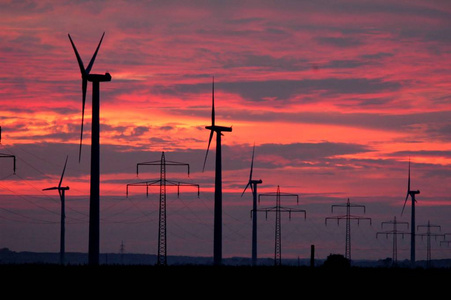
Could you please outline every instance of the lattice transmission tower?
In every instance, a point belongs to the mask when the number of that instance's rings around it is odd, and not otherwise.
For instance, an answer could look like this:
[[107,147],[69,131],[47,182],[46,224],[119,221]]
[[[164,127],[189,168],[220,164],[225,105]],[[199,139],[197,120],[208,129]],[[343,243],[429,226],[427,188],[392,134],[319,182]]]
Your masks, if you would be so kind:
[[446,240],[446,236],[449,235],[451,235],[451,233],[444,233],[445,240],[441,241],[440,240],[440,245],[442,244],[446,244],[448,247],[451,242],[451,240]]
[[[11,154],[1,153],[0,154],[0,158],[12,158],[13,160],[13,171],[15,175],[16,169],[16,156]],[[2,142],[2,128],[0,125],[0,145]]]
[[410,234],[410,232],[399,231],[398,229],[398,225],[405,225],[408,227],[409,223],[407,222],[400,222],[396,220],[396,215],[393,220],[394,221],[389,221],[381,222],[381,228],[382,228],[384,224],[389,224],[393,225],[393,229],[389,231],[377,232],[376,234],[376,238],[377,238],[379,234],[385,234],[388,239],[388,235],[392,235],[393,240],[392,241],[393,246],[392,253],[392,263],[393,265],[397,265],[397,236],[401,234],[402,238],[403,238],[405,234]]
[[197,187],[197,193],[199,198],[200,189],[199,185],[185,182],[168,180],[166,177],[166,172],[167,166],[183,166],[187,167],[188,177],[190,172],[189,164],[166,160],[164,152],[162,152],[161,159],[157,161],[142,162],[137,164],[137,176],[139,173],[139,166],[160,166],[160,179],[127,184],[126,194],[128,197],[128,192],[129,186],[146,186],[146,195],[148,198],[149,192],[149,186],[159,185],[160,189],[159,208],[159,219],[158,244],[157,265],[167,265],[167,233],[166,228],[167,224],[166,215],[166,186],[177,186],[177,196],[179,196],[180,190],[180,186],[193,186]]
[[364,214],[366,209],[364,205],[351,204],[348,197],[346,204],[331,205],[331,212],[333,213],[334,207],[346,207],[346,215],[331,217],[326,217],[325,220],[326,226],[329,219],[337,219],[337,225],[339,225],[339,221],[343,219],[346,220],[346,230],[345,253],[345,258],[347,258],[350,262],[351,260],[351,220],[356,220],[358,225],[360,222],[360,220],[369,220],[371,226],[371,218],[351,215],[351,208],[363,208]]
[[269,212],[275,212],[276,216],[275,221],[275,243],[274,262],[275,266],[280,266],[282,263],[282,256],[281,252],[282,248],[281,243],[281,215],[283,211],[289,214],[289,218],[291,219],[291,212],[300,212],[304,213],[304,220],[306,217],[306,211],[301,209],[297,209],[286,207],[281,206],[281,197],[295,197],[298,205],[299,200],[299,196],[297,194],[281,193],[278,185],[276,193],[259,194],[258,199],[259,203],[261,197],[265,197],[267,196],[272,197],[276,196],[276,206],[272,207],[257,209],[257,211],[262,211],[266,212],[266,219]]
[[423,237],[422,238],[425,236],[427,237],[427,252],[426,265],[428,268],[431,267],[431,237],[435,237],[436,240],[438,236],[446,237],[444,236],[446,235],[432,232],[430,228],[439,228],[437,229],[441,230],[441,226],[439,225],[434,225],[430,224],[430,222],[428,219],[428,223],[424,225],[419,225],[417,226],[417,230],[420,228],[427,228],[427,231],[424,233],[420,233],[416,235]]

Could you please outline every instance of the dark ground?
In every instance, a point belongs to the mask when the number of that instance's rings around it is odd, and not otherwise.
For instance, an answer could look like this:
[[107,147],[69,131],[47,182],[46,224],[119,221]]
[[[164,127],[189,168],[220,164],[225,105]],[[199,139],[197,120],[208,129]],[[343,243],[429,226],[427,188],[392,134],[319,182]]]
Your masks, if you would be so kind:
[[148,265],[101,265],[97,266],[81,265],[33,264],[0,264],[0,275],[3,294],[13,290],[9,295],[33,297],[64,298],[70,295],[70,299],[112,298],[117,299],[175,297],[203,299],[207,298],[232,300],[243,298],[253,300],[258,297],[266,299],[295,298],[357,298],[368,297],[372,299],[401,297],[435,299],[449,299],[449,285],[451,281],[451,268],[412,268],[338,267],[278,266],[223,266],[201,265],[154,266]]

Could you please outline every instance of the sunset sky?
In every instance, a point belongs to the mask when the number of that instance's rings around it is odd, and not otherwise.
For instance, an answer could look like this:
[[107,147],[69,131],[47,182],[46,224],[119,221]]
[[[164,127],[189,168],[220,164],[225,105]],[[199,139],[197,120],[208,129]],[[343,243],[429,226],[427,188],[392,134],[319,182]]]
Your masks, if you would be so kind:
[[[315,244],[317,258],[325,258],[331,253],[345,254],[345,221],[324,223],[326,217],[345,215],[345,210],[331,209],[332,205],[346,203],[347,199],[366,208],[353,210],[352,215],[370,217],[372,222],[352,223],[352,259],[382,259],[392,256],[392,237],[376,237],[376,233],[393,229],[380,224],[396,217],[398,221],[410,222],[410,198],[401,214],[406,195],[409,158],[411,163],[411,189],[420,190],[416,205],[416,225],[432,224],[441,226],[441,233],[451,233],[451,2],[446,0],[374,1],[351,0],[295,1],[143,1],[137,0],[87,1],[0,1],[0,125],[2,130],[0,154],[16,155],[17,169],[14,175],[12,158],[0,158],[0,247],[16,251],[59,252],[60,204],[58,193],[41,189],[57,185],[67,156],[68,162],[63,184],[71,188],[66,193],[66,252],[88,252],[90,145],[92,85],[88,85],[81,163],[78,159],[82,100],[81,75],[69,38],[70,33],[86,67],[105,31],[104,38],[91,72],[98,74],[111,73],[112,81],[100,83],[101,153],[100,252],[118,252],[123,241],[126,252],[156,254],[157,244],[159,189],[155,185],[146,199],[145,188],[133,187],[125,194],[127,184],[159,178],[159,168],[149,166],[136,175],[136,163],[159,160],[163,151],[167,160],[190,163],[190,176],[184,168],[168,167],[167,179],[200,184],[200,197],[195,188],[183,187],[178,199],[175,188],[167,188],[167,255],[213,256],[214,162],[215,144],[213,139],[204,173],[202,168],[209,137],[212,79],[215,83],[216,124],[234,128],[222,136],[223,184],[223,257],[251,256],[252,193],[248,191],[240,196],[249,178],[252,148],[255,143],[254,179],[262,179],[259,193],[274,193],[279,185],[282,192],[299,194],[299,204],[290,198],[282,199],[282,206],[306,210],[306,220],[302,214],[282,215],[282,258],[310,257],[310,245]],[[273,258],[275,214],[258,217],[258,256]],[[451,258],[451,247],[438,238],[432,242],[432,258]],[[410,258],[410,236],[398,239],[398,260]],[[426,238],[417,237],[417,260],[426,259]],[[263,197],[258,208],[275,206],[275,197]]]

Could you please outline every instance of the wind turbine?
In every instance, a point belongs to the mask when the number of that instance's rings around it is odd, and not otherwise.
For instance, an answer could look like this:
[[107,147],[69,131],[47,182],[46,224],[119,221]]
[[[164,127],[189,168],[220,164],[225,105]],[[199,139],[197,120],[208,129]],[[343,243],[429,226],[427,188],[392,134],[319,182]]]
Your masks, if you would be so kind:
[[62,184],[63,179],[67,163],[68,157],[69,156],[67,156],[59,183],[57,187],[52,187],[43,189],[43,191],[48,190],[58,190],[59,196],[60,194],[61,206],[61,220],[60,241],[60,264],[64,265],[65,261],[65,191],[70,189],[69,188],[68,186],[64,187],[61,186]]
[[103,33],[99,43],[91,60],[88,66],[85,69],[82,60],[69,33],[68,36],[72,45],[80,68],[82,79],[82,90],[83,96],[82,101],[82,116],[80,142],[79,155],[79,162],[81,159],[81,153],[83,130],[84,114],[86,98],[87,82],[92,82],[93,89],[92,94],[92,121],[91,144],[91,164],[90,199],[90,209],[89,232],[89,255],[88,260],[90,265],[98,265],[99,259],[99,202],[100,170],[99,127],[99,111],[100,107],[99,103],[100,99],[100,82],[111,81],[111,76],[109,73],[101,74],[90,74],[91,70],[105,33]]
[[409,196],[411,197],[411,235],[410,233],[411,239],[411,265],[413,266],[415,263],[415,201],[416,203],[415,195],[420,194],[420,190],[411,190],[410,183],[410,159],[409,157],[408,176],[408,181],[407,192],[405,200],[401,214],[402,216],[407,201]]
[[247,184],[242,193],[241,197],[243,196],[247,188],[250,186],[253,195],[252,224],[252,265],[255,266],[257,262],[257,185],[262,183],[262,180],[254,180],[252,179],[253,169],[254,157],[255,147],[255,143],[253,149],[252,154],[252,158],[250,170],[249,180]]
[[232,127],[227,127],[215,125],[214,91],[214,78],[213,76],[212,85],[212,106],[211,125],[204,128],[211,131],[203,167],[204,171],[209,149],[214,134],[216,131],[216,150],[215,173],[215,191],[214,214],[214,265],[221,265],[222,261],[222,169],[221,140],[222,132],[232,132]]

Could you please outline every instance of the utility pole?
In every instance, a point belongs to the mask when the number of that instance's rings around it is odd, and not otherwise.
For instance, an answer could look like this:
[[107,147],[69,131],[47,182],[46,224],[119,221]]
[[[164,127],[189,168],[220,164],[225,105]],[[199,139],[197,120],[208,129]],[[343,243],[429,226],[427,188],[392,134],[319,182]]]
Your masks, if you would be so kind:
[[419,225],[417,226],[417,230],[420,228],[427,228],[427,229],[426,233],[422,233],[416,234],[422,237],[425,236],[427,237],[427,255],[426,264],[427,268],[431,267],[431,244],[430,240],[431,236],[434,236],[436,240],[438,236],[442,236],[445,237],[445,235],[443,234],[433,233],[430,228],[437,228],[441,231],[441,226],[437,225],[431,225],[429,220],[428,219],[428,223],[424,225]]
[[339,216],[333,217],[327,217],[326,216],[325,221],[327,227],[327,220],[332,219],[336,219],[337,221],[337,225],[339,225],[339,221],[343,219],[347,220],[346,221],[346,232],[345,253],[345,258],[347,258],[350,262],[351,260],[351,228],[350,224],[351,220],[356,220],[358,225],[360,222],[360,220],[369,220],[371,226],[371,218],[352,215],[351,216],[350,210],[351,212],[351,208],[363,208],[364,214],[365,212],[365,207],[366,206],[362,205],[351,204],[349,198],[348,198],[346,204],[338,205],[333,205],[332,204],[331,209],[332,214],[333,212],[334,207],[345,207],[346,209],[346,215]]
[[188,171],[188,177],[189,175],[189,164],[171,161],[166,161],[164,152],[162,152],[161,159],[157,161],[142,162],[137,164],[137,176],[139,172],[139,166],[150,165],[155,165],[160,166],[160,179],[158,180],[140,182],[127,184],[127,189],[126,193],[128,197],[128,190],[129,186],[146,186],[146,196],[148,196],[148,192],[149,186],[156,185],[158,184],[160,188],[159,217],[158,246],[157,265],[167,265],[167,248],[166,219],[166,186],[177,186],[177,194],[179,197],[179,192],[180,186],[197,186],[198,194],[199,197],[200,190],[199,185],[195,184],[166,180],[166,170],[167,166],[186,166]]
[[289,215],[290,220],[291,218],[291,212],[300,212],[304,213],[304,220],[306,217],[306,210],[296,209],[281,206],[281,197],[295,197],[298,205],[299,196],[296,194],[280,193],[280,186],[277,187],[277,192],[275,193],[260,194],[258,199],[260,203],[260,197],[265,197],[267,196],[276,197],[276,206],[267,208],[257,209],[257,211],[265,211],[267,219],[268,212],[276,212],[275,227],[275,245],[274,260],[275,266],[281,266],[281,213],[286,211]]
[[123,264],[123,257],[125,252],[125,248],[123,240],[122,242],[121,240],[120,253],[121,264]]
[[390,231],[377,232],[376,234],[376,238],[377,238],[379,234],[385,234],[387,238],[390,233],[393,237],[393,242],[392,265],[396,266],[397,264],[397,236],[401,234],[403,238],[405,234],[411,234],[408,232],[398,231],[397,226],[400,225],[407,225],[407,228],[409,223],[407,222],[400,222],[396,220],[396,216],[395,216],[393,221],[391,221],[381,222],[381,228],[382,228],[384,224],[392,224],[394,228]]

